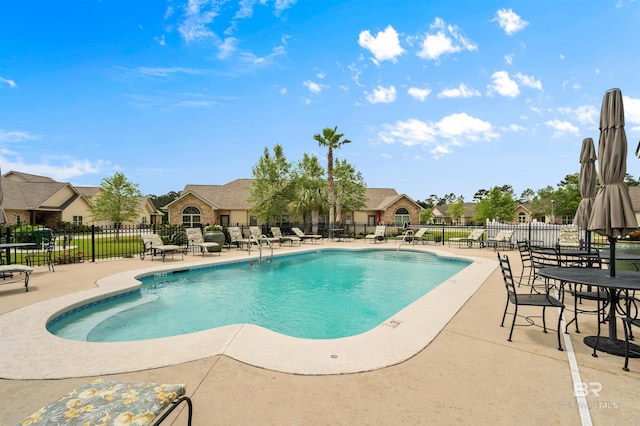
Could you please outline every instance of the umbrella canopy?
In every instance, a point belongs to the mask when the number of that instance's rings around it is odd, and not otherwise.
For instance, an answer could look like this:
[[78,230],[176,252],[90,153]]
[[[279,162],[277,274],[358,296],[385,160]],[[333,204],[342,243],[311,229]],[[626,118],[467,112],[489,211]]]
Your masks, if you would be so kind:
[[598,151],[600,180],[602,185],[598,191],[593,205],[593,209],[588,228],[600,234],[609,238],[611,254],[610,259],[610,270],[611,276],[615,276],[615,245],[617,238],[630,232],[638,227],[631,201],[628,188],[624,181],[626,173],[627,141],[624,126],[624,110],[622,96],[620,89],[611,89],[605,93],[602,104],[600,122],[600,133]]
[[0,225],[3,225],[7,223],[7,219],[3,206],[3,194],[2,183],[2,179],[1,170],[0,172]]
[[592,210],[593,203],[595,199],[597,191],[596,184],[596,174],[595,163],[596,157],[594,143],[592,138],[584,138],[580,155],[580,161],[581,165],[579,177],[579,187],[582,198],[575,215],[573,223],[577,226],[588,229],[589,222]]

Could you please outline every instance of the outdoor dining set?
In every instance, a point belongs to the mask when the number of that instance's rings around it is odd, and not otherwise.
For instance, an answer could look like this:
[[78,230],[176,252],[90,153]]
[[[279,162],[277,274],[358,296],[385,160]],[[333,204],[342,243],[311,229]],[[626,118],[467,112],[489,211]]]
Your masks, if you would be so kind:
[[[519,276],[514,275],[507,255],[497,254],[507,293],[507,299],[501,324],[503,327],[508,314],[512,316],[511,328],[508,340],[511,341],[515,325],[535,325],[534,316],[525,316],[526,323],[519,322],[518,307],[531,306],[542,308],[542,326],[545,333],[547,329],[545,314],[546,308],[556,308],[558,312],[557,331],[558,349],[563,351],[561,339],[563,312],[572,313],[572,317],[567,317],[563,332],[568,333],[572,324],[576,333],[580,333],[580,316],[587,314],[597,317],[597,335],[584,337],[584,343],[593,349],[593,356],[597,357],[598,351],[625,357],[624,370],[628,371],[629,358],[640,358],[640,346],[633,344],[633,327],[640,327],[640,316],[638,308],[640,301],[640,293],[636,298],[636,291],[640,291],[640,274],[637,269],[640,264],[640,255],[626,254],[617,258],[631,262],[635,270],[617,271],[614,277],[610,270],[615,267],[615,262],[611,262],[609,252],[593,249],[564,248],[557,246],[552,248],[531,246],[527,241],[521,241],[517,244],[522,264]],[[618,337],[618,318],[623,323],[624,339]],[[604,335],[603,324],[607,325],[608,334]],[[570,307],[568,295],[572,298]]]

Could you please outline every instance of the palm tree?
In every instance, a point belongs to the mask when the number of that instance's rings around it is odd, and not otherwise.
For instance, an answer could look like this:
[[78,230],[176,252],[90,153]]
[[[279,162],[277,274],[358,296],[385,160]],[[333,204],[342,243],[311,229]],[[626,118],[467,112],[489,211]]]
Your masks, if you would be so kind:
[[319,145],[328,148],[328,153],[327,157],[328,163],[327,171],[328,183],[329,218],[330,226],[334,221],[335,199],[334,189],[333,162],[334,164],[333,153],[333,149],[338,149],[343,145],[352,142],[348,139],[342,139],[344,135],[340,133],[337,133],[337,126],[333,128],[324,128],[322,134],[318,134],[314,135],[314,139],[318,141]]

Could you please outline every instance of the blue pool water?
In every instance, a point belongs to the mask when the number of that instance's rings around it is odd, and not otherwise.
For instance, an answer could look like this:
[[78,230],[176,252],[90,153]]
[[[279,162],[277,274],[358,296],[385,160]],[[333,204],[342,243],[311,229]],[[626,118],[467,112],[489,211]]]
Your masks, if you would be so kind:
[[464,260],[442,258],[429,253],[401,250],[394,258],[394,251],[386,250],[353,251],[341,250],[323,250],[315,252],[273,258],[271,262],[243,262],[178,271],[142,277],[142,288],[116,300],[87,307],[52,320],[47,326],[50,332],[66,339],[97,342],[141,340],[184,334],[232,324],[251,323],[290,336],[314,339],[331,339],[356,335],[376,327],[471,263]]

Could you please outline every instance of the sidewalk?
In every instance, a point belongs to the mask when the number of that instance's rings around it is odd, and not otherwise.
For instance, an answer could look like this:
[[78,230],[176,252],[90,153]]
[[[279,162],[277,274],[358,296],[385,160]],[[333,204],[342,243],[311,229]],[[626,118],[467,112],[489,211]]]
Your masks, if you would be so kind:
[[[308,376],[279,373],[250,366],[224,356],[217,356],[169,367],[108,376],[117,380],[186,383],[188,395],[194,400],[194,425],[283,424],[510,424],[581,424],[567,352],[557,350],[555,332],[544,334],[538,327],[516,327],[513,342],[507,342],[508,328],[499,327],[506,296],[500,273],[497,269],[428,346],[408,361],[386,368],[365,373],[324,376]],[[589,316],[581,321],[582,334],[569,334],[583,383],[588,392],[587,399],[593,424],[637,424],[640,419],[640,399],[636,392],[640,371],[640,360],[631,360],[629,373],[621,370],[624,359],[602,353],[596,358],[591,357],[591,349],[582,343],[582,337],[595,333],[595,323]],[[0,312],[4,313],[32,303],[94,287],[96,279],[118,272],[162,264],[148,260],[130,259],[115,261],[56,266],[56,273],[39,268],[32,275],[29,293],[17,285],[0,287]],[[0,396],[4,403],[0,415],[0,425],[12,424],[69,390],[87,382],[91,377],[56,380],[0,380]],[[437,246],[452,253],[496,259],[494,250]],[[521,271],[518,251],[506,251],[515,273]],[[325,243],[316,248],[355,246],[363,243]],[[246,256],[246,252],[233,249],[221,256]],[[181,415],[174,425],[185,425],[185,416]],[[377,245],[395,249],[394,241]],[[557,313],[548,311],[549,325]],[[144,358],[144,352],[130,355]]]

